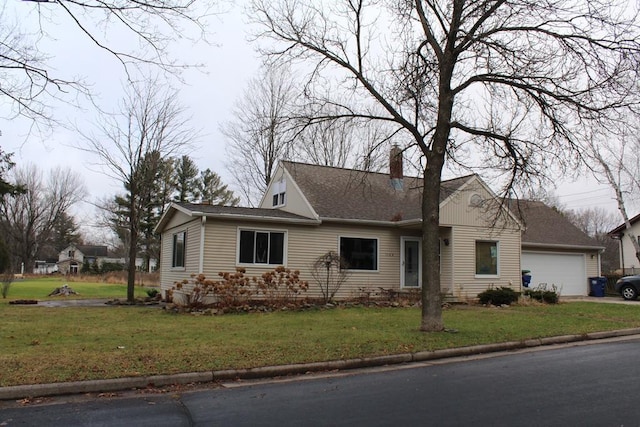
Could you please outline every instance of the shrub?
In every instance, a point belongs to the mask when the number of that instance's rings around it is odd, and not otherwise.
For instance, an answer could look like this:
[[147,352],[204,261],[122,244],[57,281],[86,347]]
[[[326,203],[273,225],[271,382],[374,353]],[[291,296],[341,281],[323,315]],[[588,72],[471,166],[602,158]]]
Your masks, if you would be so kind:
[[308,290],[308,282],[300,280],[300,273],[297,269],[293,271],[280,265],[272,271],[266,272],[259,278],[253,278],[253,282],[256,283],[257,293],[262,294],[269,303],[274,304],[285,304],[296,298],[299,294]]
[[158,290],[154,288],[151,288],[146,290],[147,295],[151,298],[155,298],[158,294],[159,292]]
[[538,301],[547,303],[552,304],[558,303],[559,299],[559,294],[555,285],[551,285],[551,289],[547,289],[547,284],[541,284],[535,288],[525,290],[524,294]]
[[120,263],[110,262],[105,262],[101,264],[100,268],[100,272],[104,274],[105,273],[117,271],[121,271],[125,270],[125,268],[124,264]]
[[477,295],[481,304],[490,304],[498,306],[503,305],[509,305],[517,301],[519,296],[519,293],[508,287],[501,287],[497,288],[490,288]]
[[308,283],[300,279],[298,270],[293,271],[281,266],[271,271],[265,272],[259,277],[245,277],[245,268],[237,268],[235,273],[222,272],[218,273],[220,280],[216,281],[208,279],[202,274],[198,275],[192,275],[190,279],[175,283],[171,291],[182,290],[186,300],[182,305],[195,309],[207,306],[215,306],[219,308],[236,308],[246,306],[254,295],[262,295],[268,304],[285,306],[300,294],[308,290]]
[[311,274],[320,288],[325,303],[331,302],[342,285],[348,278],[349,271],[346,267],[346,261],[337,252],[329,251],[315,260],[311,269]]

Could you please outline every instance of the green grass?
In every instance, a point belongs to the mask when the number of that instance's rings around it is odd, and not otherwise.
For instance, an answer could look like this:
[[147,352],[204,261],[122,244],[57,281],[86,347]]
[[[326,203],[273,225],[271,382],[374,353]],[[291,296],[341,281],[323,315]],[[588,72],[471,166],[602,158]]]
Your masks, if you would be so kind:
[[[18,280],[11,283],[8,294],[6,299],[0,299],[0,305],[11,300],[22,299],[51,300],[57,300],[63,298],[77,299],[100,298],[117,298],[126,299],[126,285],[118,284],[102,283],[96,280],[95,282],[80,282],[70,281],[63,276],[47,276],[47,277]],[[65,284],[69,286],[79,295],[74,295],[67,297],[49,297],[48,295],[55,289]],[[135,291],[135,295],[141,297],[146,296],[146,289],[141,286],[136,286]]]
[[0,304],[0,386],[211,370],[321,361],[458,347],[478,344],[521,340],[567,334],[576,334],[640,326],[640,310],[637,306],[576,302],[545,306],[516,306],[509,308],[459,307],[446,310],[444,316],[447,327],[457,329],[458,333],[422,333],[418,331],[420,311],[414,308],[358,308],[212,316],[177,315],[156,308],[124,307],[54,308]]

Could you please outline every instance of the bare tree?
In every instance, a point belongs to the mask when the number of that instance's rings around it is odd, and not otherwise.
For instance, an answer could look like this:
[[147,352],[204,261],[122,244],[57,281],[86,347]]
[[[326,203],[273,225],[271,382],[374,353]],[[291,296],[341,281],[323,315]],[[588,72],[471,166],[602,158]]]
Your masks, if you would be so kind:
[[[176,72],[184,68],[186,64],[176,62],[169,54],[168,48],[174,40],[187,38],[205,40],[206,18],[211,14],[213,2],[198,2],[194,0],[147,0],[139,1],[117,0],[104,1],[92,0],[69,1],[49,0],[31,0],[13,3],[5,2],[0,11],[0,97],[4,104],[0,114],[8,118],[23,116],[40,123],[50,124],[55,118],[50,108],[52,100],[65,98],[67,92],[90,95],[90,85],[76,76],[74,70],[68,70],[67,76],[49,66],[49,56],[36,47],[41,39],[55,40],[55,33],[62,26],[76,31],[82,37],[86,37],[100,50],[109,52],[122,66],[129,76],[133,66],[151,65],[169,72]],[[125,48],[120,48],[108,36],[117,33],[128,38],[129,42],[124,44]],[[25,28],[25,17],[32,17],[38,28]]]
[[[382,123],[366,123],[361,120],[347,120],[339,121],[327,120],[303,126],[292,146],[295,159],[314,164],[343,168],[347,167],[367,171],[378,171],[385,166],[388,152],[389,139]],[[298,119],[304,124],[306,115]]]
[[563,211],[569,220],[586,234],[593,238],[604,250],[601,256],[601,268],[603,272],[609,272],[619,268],[619,255],[617,242],[608,235],[608,232],[618,225],[619,221],[615,213],[599,207],[593,207],[579,210],[568,210]]
[[624,235],[631,243],[635,251],[636,258],[640,261],[640,245],[637,237],[633,232],[628,211],[633,202],[637,201],[637,197],[640,192],[640,140],[627,138],[624,130],[617,134],[602,135],[589,146],[588,155],[593,161],[591,169],[595,177],[609,185],[614,192],[618,210],[625,225],[625,231]]
[[422,331],[444,330],[439,270],[439,205],[442,172],[446,161],[463,167],[502,172],[506,190],[522,179],[544,179],[546,170],[577,158],[586,128],[603,124],[611,111],[637,104],[636,89],[640,41],[636,15],[621,3],[597,0],[570,2],[562,0],[525,0],[518,2],[503,0],[423,0],[383,2],[355,0],[321,2],[298,0],[253,0],[250,15],[259,27],[256,37],[266,41],[261,51],[273,61],[285,62],[306,75],[304,82],[316,112],[309,122],[358,118],[383,121],[393,126],[392,130],[419,149],[424,158],[424,181],[422,207]]
[[87,145],[79,148],[93,153],[97,156],[105,174],[123,184],[126,194],[121,204],[125,206],[124,217],[128,239],[128,277],[127,300],[133,303],[137,251],[142,224],[148,209],[152,209],[150,194],[154,191],[155,181],[162,170],[161,162],[176,155],[191,144],[196,136],[178,102],[177,93],[170,89],[164,89],[156,79],[143,86],[132,86],[123,102],[120,112],[111,116],[104,116],[98,126],[97,133],[83,135]]
[[341,287],[344,282],[348,279],[349,273],[348,267],[346,261],[336,252],[330,251],[315,259],[311,267],[311,274],[321,291],[325,304],[332,302],[334,297]]
[[227,149],[230,159],[226,166],[234,178],[246,203],[251,206],[255,206],[266,189],[273,175],[277,161],[289,158],[295,134],[288,118],[294,101],[295,89],[292,76],[280,68],[267,68],[262,76],[252,79],[235,108],[235,120],[222,124],[221,131],[228,139]]
[[58,168],[51,170],[45,180],[41,171],[34,164],[12,170],[14,181],[25,189],[25,193],[13,195],[5,195],[0,201],[0,229],[5,238],[9,251],[13,256],[12,264],[15,272],[21,262],[29,270],[33,268],[35,259],[41,249],[46,247],[54,235],[54,229],[58,223],[74,204],[82,200],[86,194],[86,190],[79,176],[70,170]]

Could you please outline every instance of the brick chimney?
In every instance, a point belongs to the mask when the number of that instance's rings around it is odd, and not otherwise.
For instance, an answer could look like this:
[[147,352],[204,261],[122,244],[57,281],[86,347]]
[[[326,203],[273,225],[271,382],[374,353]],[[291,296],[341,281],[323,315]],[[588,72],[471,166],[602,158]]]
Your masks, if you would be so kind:
[[390,180],[392,188],[399,191],[403,191],[403,153],[401,149],[396,145],[391,148],[389,160]]

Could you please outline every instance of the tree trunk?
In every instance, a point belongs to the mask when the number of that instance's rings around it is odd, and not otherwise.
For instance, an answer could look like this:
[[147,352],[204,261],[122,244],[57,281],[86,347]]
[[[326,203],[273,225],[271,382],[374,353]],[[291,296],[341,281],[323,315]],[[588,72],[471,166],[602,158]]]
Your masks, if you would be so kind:
[[127,291],[127,301],[131,303],[135,302],[135,295],[134,297],[135,287],[136,259],[137,255],[138,231],[138,210],[135,201],[137,197],[133,189],[131,192],[130,213],[129,211],[130,219],[130,238],[128,252],[128,258]]
[[439,199],[440,189],[439,174],[435,167],[427,167],[425,171],[422,204],[422,313],[420,330],[425,332],[440,331],[444,329],[444,324],[442,318],[442,306],[440,286],[439,234]]

